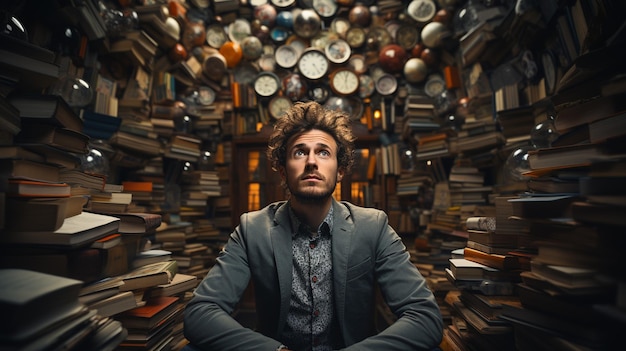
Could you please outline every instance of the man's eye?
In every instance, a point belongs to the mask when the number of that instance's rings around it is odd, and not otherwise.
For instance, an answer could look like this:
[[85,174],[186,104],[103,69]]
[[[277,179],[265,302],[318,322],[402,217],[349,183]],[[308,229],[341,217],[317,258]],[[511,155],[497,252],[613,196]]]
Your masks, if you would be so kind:
[[297,156],[303,156],[305,154],[302,150],[298,150],[296,151],[295,151],[294,155]]
[[319,152],[320,156],[322,156],[326,157],[330,156],[330,152],[325,150],[323,150]]

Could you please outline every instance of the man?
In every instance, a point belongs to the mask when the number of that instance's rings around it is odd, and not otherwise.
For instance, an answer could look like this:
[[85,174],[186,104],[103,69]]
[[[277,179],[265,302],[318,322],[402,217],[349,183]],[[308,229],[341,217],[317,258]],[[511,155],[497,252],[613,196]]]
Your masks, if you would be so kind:
[[[386,214],[380,210],[358,207],[346,202],[337,202],[332,195],[336,185],[349,170],[353,163],[354,140],[348,116],[343,113],[327,110],[315,102],[297,103],[278,120],[269,141],[268,157],[290,195],[288,201],[274,203],[260,210],[244,214],[214,266],[195,291],[195,297],[186,305],[184,325],[186,337],[194,348],[205,350],[346,350],[429,350],[437,347],[442,337],[443,324],[438,306],[424,279],[411,262],[401,239],[389,225]],[[251,278],[254,286],[258,323],[256,332],[243,327],[230,316]],[[375,290],[378,286],[392,312],[398,317],[397,321],[379,334],[374,329]]]

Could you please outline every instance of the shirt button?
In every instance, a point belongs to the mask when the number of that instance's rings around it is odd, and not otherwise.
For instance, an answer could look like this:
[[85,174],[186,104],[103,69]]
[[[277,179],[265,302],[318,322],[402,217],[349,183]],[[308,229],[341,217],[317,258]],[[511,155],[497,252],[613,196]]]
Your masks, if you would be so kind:
[[314,316],[316,317],[320,315],[320,314],[319,310],[315,310],[313,313]]
[[314,243],[310,243],[309,245],[310,249],[314,249],[316,246],[316,244]]
[[312,277],[312,282],[315,283],[318,281],[318,278],[315,276]]

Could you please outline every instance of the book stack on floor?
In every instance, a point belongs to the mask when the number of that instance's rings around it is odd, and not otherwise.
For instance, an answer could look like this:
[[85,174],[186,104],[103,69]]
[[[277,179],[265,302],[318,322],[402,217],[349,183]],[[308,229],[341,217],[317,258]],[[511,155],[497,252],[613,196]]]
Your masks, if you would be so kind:
[[96,310],[89,308],[79,300],[79,293],[83,283],[79,280],[23,269],[0,269],[0,277],[3,282],[0,292],[0,303],[3,313],[2,331],[0,335],[0,348],[7,350],[41,350],[45,349],[108,350],[114,350],[127,335],[127,331],[120,322],[97,314]]

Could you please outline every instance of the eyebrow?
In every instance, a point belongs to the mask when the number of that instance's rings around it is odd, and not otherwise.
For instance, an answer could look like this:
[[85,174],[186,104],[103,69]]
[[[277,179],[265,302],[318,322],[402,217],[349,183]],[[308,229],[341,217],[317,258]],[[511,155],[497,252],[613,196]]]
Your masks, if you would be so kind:
[[[303,143],[298,143],[300,144],[294,144],[291,149],[303,148],[308,147],[307,144]],[[315,144],[316,147],[321,148],[331,149],[332,148],[328,145],[324,143],[319,143]]]

